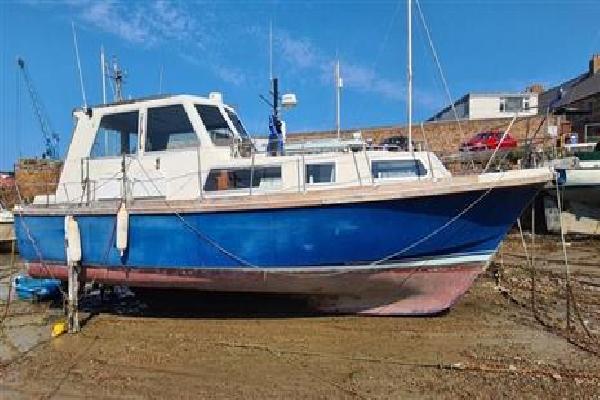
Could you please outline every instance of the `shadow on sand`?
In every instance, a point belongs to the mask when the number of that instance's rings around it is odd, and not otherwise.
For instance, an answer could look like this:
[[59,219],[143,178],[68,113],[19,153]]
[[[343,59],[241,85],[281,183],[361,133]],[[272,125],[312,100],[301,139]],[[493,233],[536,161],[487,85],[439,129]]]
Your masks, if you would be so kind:
[[311,307],[309,298],[304,296],[297,296],[255,293],[239,293],[205,292],[190,290],[140,289],[131,289],[118,287],[103,294],[98,290],[91,291],[80,303],[80,309],[92,316],[100,313],[104,313],[151,318],[222,318],[231,319],[262,318],[267,319],[312,317],[325,315],[321,313],[316,313]]

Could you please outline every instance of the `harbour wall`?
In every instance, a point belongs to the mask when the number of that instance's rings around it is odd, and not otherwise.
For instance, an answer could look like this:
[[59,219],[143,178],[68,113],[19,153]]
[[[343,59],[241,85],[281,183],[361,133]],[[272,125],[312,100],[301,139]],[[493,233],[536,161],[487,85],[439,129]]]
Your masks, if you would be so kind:
[[[487,130],[496,129],[503,131],[509,126],[511,118],[502,118],[498,119],[464,120],[458,121],[439,121],[427,122],[423,124],[424,136],[420,125],[413,125],[412,129],[413,141],[424,145],[428,143],[429,149],[441,155],[449,155],[457,152],[461,142],[468,139],[476,133]],[[541,140],[547,136],[546,123],[543,116],[536,115],[528,117],[518,118],[509,132],[515,139],[522,141],[533,136],[539,128],[536,138]],[[408,136],[408,128],[404,125],[392,125],[387,126],[347,129],[341,131],[343,138],[351,138],[354,133],[360,131],[364,139],[370,139],[375,143],[379,143],[386,138],[393,136]],[[338,134],[333,130],[328,131],[317,131],[290,133],[287,137],[287,142],[299,142],[325,138],[333,138]],[[551,116],[547,122],[550,126],[556,124],[555,117]]]

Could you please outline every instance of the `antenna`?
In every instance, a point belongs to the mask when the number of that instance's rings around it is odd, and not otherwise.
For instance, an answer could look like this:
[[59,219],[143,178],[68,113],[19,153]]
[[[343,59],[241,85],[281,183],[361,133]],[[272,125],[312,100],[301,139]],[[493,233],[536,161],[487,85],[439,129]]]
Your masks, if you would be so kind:
[[341,98],[341,90],[343,86],[343,81],[340,74],[340,64],[339,59],[337,59],[334,70],[334,75],[336,94],[336,128],[338,140],[340,139],[341,135],[341,125],[340,120],[341,112],[340,114]]
[[270,20],[269,31],[269,78],[272,82],[273,78],[273,39],[272,24],[272,20]]
[[407,0],[407,30],[408,32],[407,37],[408,41],[407,50],[407,78],[408,84],[407,103],[408,125],[408,147],[410,152],[413,153],[412,134],[412,101],[413,89],[412,87],[413,83],[412,60],[412,0]]
[[102,98],[103,104],[106,104],[106,70],[105,55],[103,46],[101,44],[100,57],[101,72],[102,88]]
[[162,94],[162,90],[163,76],[163,65],[160,66],[159,79],[159,94]]
[[79,54],[77,40],[76,32],[74,23],[72,20],[72,28],[73,38],[76,56],[77,65],[79,76],[81,91],[82,92],[83,104],[84,108],[87,108],[87,103],[84,85]]
[[119,102],[123,100],[123,87],[124,79],[126,72],[122,70],[117,61],[116,56],[113,56],[112,63],[112,70],[109,76],[114,83],[114,91],[115,101]]

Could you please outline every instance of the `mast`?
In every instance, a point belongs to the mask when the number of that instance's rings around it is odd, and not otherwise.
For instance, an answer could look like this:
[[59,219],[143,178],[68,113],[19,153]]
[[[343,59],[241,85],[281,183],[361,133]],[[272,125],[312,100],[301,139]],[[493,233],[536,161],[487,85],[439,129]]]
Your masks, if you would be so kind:
[[101,70],[102,90],[102,96],[103,104],[106,104],[106,82],[105,55],[103,46],[101,46],[100,58]]
[[78,70],[81,90],[82,94],[83,104],[84,108],[87,108],[87,103],[85,89],[84,85],[82,72],[80,59],[79,55],[77,39],[75,27],[74,22],[72,22],[72,29],[73,39]]
[[411,153],[413,152],[412,135],[412,104],[413,86],[412,59],[412,0],[407,0],[407,38],[408,42],[407,49],[407,82],[408,86],[407,99],[408,128],[408,148]]
[[273,78],[273,39],[272,24],[272,20],[270,21],[269,30],[269,78],[272,82]]

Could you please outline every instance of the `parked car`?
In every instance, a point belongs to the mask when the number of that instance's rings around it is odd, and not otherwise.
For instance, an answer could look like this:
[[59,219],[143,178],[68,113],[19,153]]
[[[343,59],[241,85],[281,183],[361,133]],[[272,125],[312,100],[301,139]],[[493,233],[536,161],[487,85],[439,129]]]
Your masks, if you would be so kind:
[[497,147],[499,142],[501,141],[499,148],[504,149],[516,148],[518,145],[518,141],[508,134],[502,139],[504,132],[497,130],[479,132],[466,142],[461,145],[459,151],[474,151],[493,150]]
[[379,144],[385,149],[391,151],[408,151],[408,138],[404,136],[392,136],[385,139]]

